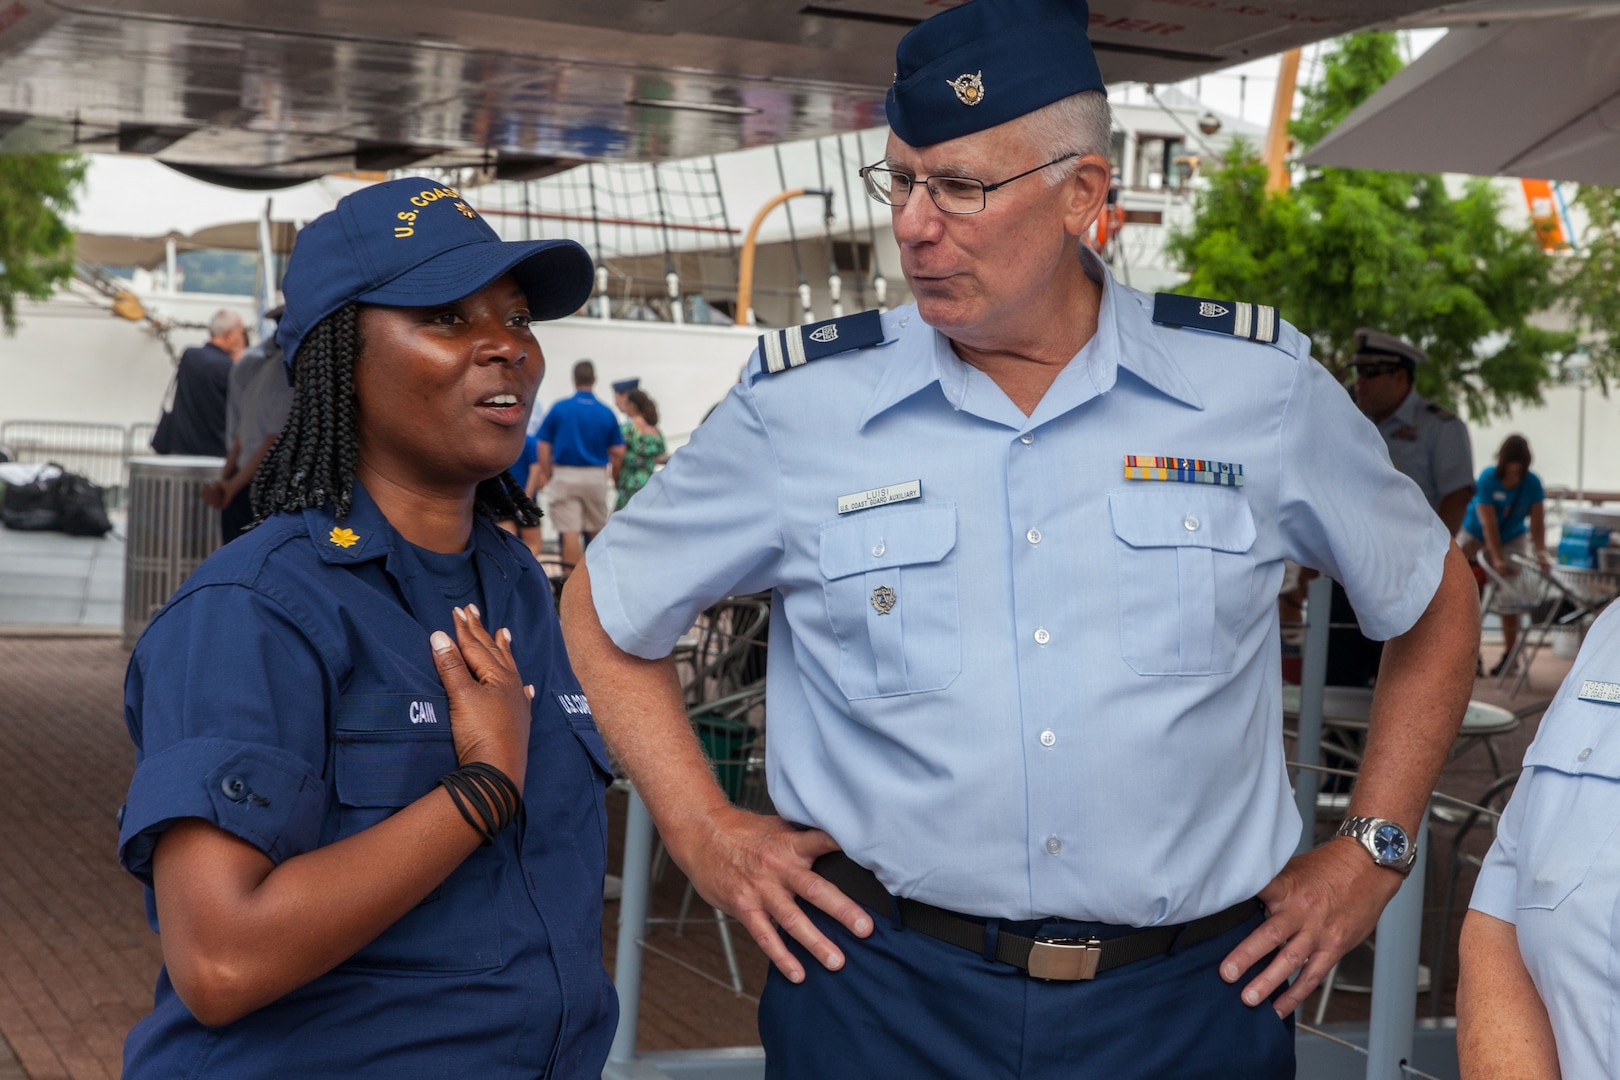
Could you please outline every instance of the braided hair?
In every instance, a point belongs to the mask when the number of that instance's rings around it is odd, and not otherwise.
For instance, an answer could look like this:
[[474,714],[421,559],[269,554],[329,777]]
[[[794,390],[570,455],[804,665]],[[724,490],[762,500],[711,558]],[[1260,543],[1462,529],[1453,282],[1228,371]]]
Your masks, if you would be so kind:
[[[316,324],[304,338],[297,352],[291,409],[281,434],[256,472],[250,493],[256,524],[274,514],[333,505],[339,522],[344,521],[352,508],[354,480],[358,458],[357,406],[354,388],[354,367],[363,347],[358,324],[359,304],[351,301]],[[474,498],[474,510],[492,521],[512,519],[529,528],[540,524],[540,510],[506,469],[496,476],[478,483]]]

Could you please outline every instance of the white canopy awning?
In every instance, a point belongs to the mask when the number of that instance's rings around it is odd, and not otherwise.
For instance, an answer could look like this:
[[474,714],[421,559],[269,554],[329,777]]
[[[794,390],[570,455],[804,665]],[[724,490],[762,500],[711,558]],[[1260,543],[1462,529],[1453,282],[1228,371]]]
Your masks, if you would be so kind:
[[1508,21],[1455,30],[1392,79],[1352,113],[1305,157],[1308,164],[1423,172],[1445,172],[1526,177],[1620,186],[1620,13],[1613,9],[1585,17]]

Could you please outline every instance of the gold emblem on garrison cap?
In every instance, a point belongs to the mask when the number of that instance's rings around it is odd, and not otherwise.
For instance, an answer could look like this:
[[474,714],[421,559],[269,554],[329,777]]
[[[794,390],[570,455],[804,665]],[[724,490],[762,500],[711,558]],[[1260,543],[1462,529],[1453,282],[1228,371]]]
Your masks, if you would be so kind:
[[874,589],[871,595],[871,603],[879,615],[887,615],[894,609],[897,599],[896,594],[889,586],[883,585]]
[[334,527],[329,534],[330,541],[336,545],[345,548],[351,547],[359,541],[359,535],[349,528]]
[[952,87],[958,99],[965,105],[974,106],[982,101],[985,94],[981,71],[972,75],[964,74],[959,76],[954,80],[947,80],[948,85]]

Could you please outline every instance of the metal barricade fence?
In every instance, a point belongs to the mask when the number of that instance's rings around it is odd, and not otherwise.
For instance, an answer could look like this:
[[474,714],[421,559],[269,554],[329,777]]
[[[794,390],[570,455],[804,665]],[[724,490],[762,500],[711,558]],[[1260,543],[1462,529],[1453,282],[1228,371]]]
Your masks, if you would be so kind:
[[201,488],[218,476],[223,461],[215,457],[135,457],[129,461],[129,489],[123,613],[123,636],[126,647],[132,647],[152,616],[206,557],[221,545],[219,514],[201,499]]
[[129,434],[122,425],[64,421],[10,420],[0,424],[0,443],[9,449],[17,461],[25,463],[55,463],[67,470],[84,476],[103,489],[108,506],[120,506],[128,451]]

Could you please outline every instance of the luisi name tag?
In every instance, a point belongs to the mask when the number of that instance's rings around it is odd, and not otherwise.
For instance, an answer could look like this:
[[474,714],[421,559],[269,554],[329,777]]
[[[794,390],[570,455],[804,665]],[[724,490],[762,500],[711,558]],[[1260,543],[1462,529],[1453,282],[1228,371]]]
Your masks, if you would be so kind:
[[1595,680],[1584,680],[1579,695],[1580,700],[1613,705],[1620,705],[1620,683]]
[[838,511],[839,515],[872,508],[921,498],[920,479],[902,483],[890,485],[852,494],[844,495],[838,498]]

